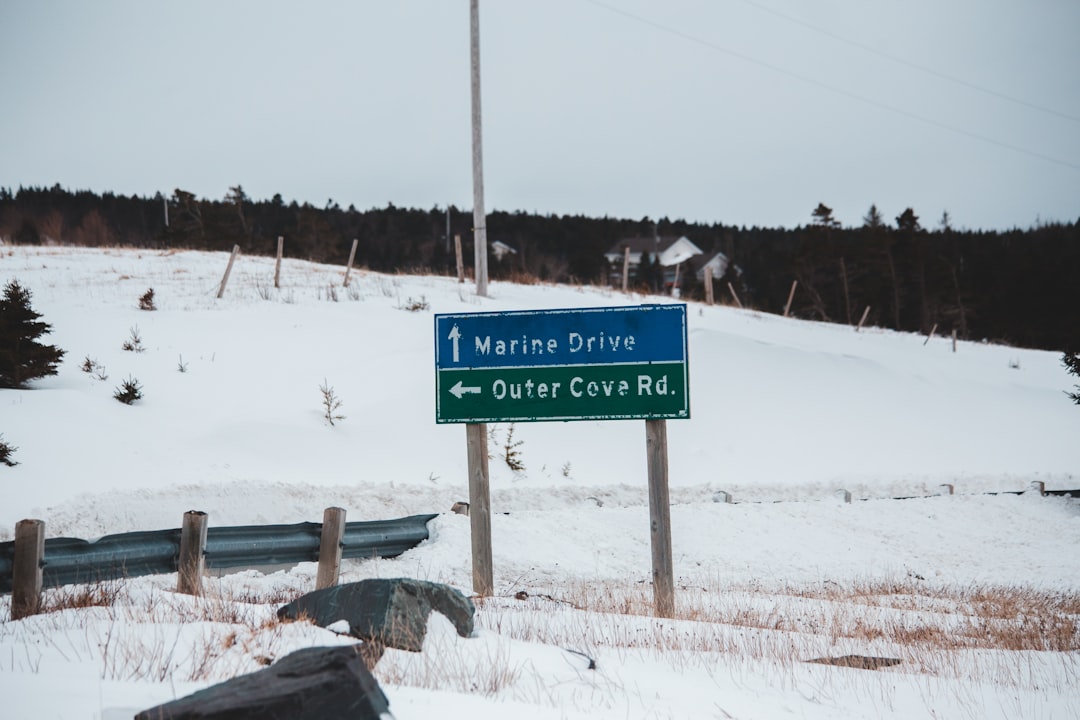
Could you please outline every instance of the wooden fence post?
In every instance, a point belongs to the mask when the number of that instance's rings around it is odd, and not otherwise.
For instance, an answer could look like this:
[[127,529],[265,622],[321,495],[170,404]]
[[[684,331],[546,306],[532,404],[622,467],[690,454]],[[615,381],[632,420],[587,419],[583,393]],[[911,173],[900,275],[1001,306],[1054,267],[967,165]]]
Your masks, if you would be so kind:
[[856,332],[860,331],[868,315],[870,309],[870,305],[866,306],[858,324],[856,328]]
[[655,613],[659,617],[672,618],[675,612],[673,569],[670,522],[670,505],[668,481],[668,456],[666,419],[647,419],[645,423],[649,494],[653,582]]
[[797,280],[794,280],[792,284],[788,299],[783,312],[783,317],[788,317],[790,308],[795,292],[797,285]]
[[624,254],[622,272],[622,292],[625,293],[628,291],[629,261],[630,248],[628,246],[624,248]]
[[460,283],[465,283],[462,249],[461,238],[460,234],[455,234],[454,238],[456,258],[456,265],[458,281]]
[[846,320],[849,325],[851,322],[851,314],[850,297],[848,285],[848,278],[846,268],[845,260],[842,256],[840,259],[841,272],[845,302]]
[[280,288],[280,271],[283,253],[283,246],[284,240],[283,236],[278,236],[276,261],[274,279],[274,288]]
[[347,287],[349,283],[351,271],[355,256],[358,244],[358,239],[354,238],[352,244],[349,256],[346,270],[343,282],[343,287]]
[[218,299],[222,298],[224,294],[234,262],[238,254],[240,249],[239,245],[234,245],[227,267],[221,282],[217,296]]
[[493,567],[491,533],[490,500],[487,443],[487,429],[485,423],[466,423],[470,499],[469,508],[471,539],[473,578],[473,589],[479,596],[490,596],[493,592]]
[[929,333],[924,341],[924,347],[933,336],[937,328],[936,322],[932,327]]
[[736,304],[739,309],[743,309],[743,306],[732,284],[728,281],[727,285],[730,292]]
[[16,524],[14,543],[12,599],[11,604],[11,619],[16,620],[36,614],[40,611],[43,579],[44,541],[45,522],[35,519],[23,519]]
[[707,305],[712,306],[714,303],[713,278],[712,270],[711,266],[706,265],[704,272],[705,296]]
[[181,532],[178,566],[177,592],[196,596],[202,594],[202,577],[205,565],[205,550],[207,534],[208,518],[207,513],[193,510],[184,514]]
[[325,509],[320,539],[320,546],[316,586],[316,590],[332,587],[336,585],[339,577],[345,526],[346,510],[339,507],[330,507]]
[[955,354],[957,350],[957,330],[954,328],[952,331],[952,350]]

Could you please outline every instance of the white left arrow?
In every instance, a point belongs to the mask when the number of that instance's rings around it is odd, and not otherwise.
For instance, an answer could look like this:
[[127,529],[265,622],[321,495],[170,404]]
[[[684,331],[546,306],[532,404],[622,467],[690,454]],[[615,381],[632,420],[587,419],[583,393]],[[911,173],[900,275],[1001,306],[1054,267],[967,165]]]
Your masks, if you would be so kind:
[[447,338],[453,342],[453,362],[455,363],[459,362],[459,340],[461,336],[458,326],[455,324],[452,328]]
[[478,386],[464,386],[463,381],[459,381],[448,391],[460,400],[464,394],[480,394],[482,389]]

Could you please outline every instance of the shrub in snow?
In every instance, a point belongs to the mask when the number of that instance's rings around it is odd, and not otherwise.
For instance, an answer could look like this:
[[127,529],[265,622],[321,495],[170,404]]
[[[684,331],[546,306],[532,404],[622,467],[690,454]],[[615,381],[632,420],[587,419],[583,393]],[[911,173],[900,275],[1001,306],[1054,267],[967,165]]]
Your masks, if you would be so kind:
[[141,310],[152,311],[157,310],[154,301],[154,291],[151,287],[141,296],[138,303]]
[[2,435],[0,435],[0,463],[12,467],[19,464],[10,458],[17,449],[17,448],[4,441]]
[[122,344],[122,349],[125,351],[140,353],[145,351],[145,347],[141,344],[141,337],[139,334],[137,325],[130,329],[130,338]]
[[0,303],[0,387],[23,388],[27,382],[36,378],[57,374],[57,366],[66,352],[51,345],[44,345],[37,340],[40,336],[51,332],[51,325],[37,320],[42,316],[31,309],[30,302],[32,294],[15,280],[11,280],[5,287]]
[[130,405],[143,397],[141,387],[136,379],[130,377],[124,381],[120,387],[116,388],[114,394],[114,398],[125,404]]
[[324,383],[319,387],[323,400],[324,416],[332,427],[335,420],[341,420],[346,418],[343,414],[337,413],[343,402],[336,396],[333,387],[329,386],[324,378]]
[[[1071,374],[1080,378],[1080,352],[1065,352],[1063,356],[1063,363]],[[1080,405],[1080,384],[1074,388],[1078,391],[1074,393],[1066,393],[1076,404]]]

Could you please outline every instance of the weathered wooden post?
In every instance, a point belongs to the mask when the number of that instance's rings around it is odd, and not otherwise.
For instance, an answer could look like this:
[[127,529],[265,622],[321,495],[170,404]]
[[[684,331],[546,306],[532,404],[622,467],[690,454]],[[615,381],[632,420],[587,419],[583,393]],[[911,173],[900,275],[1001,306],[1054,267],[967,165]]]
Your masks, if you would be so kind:
[[628,245],[624,249],[624,254],[622,270],[622,292],[625,293],[628,291],[629,265],[629,261],[630,249]]
[[224,294],[234,262],[240,250],[240,246],[235,244],[231,254],[223,277],[219,289],[217,296],[218,299],[222,298]]
[[846,321],[849,325],[851,322],[851,308],[848,284],[848,277],[846,269],[845,258],[840,257],[841,275],[843,282],[843,287],[845,302]]
[[652,575],[656,616],[668,618],[674,617],[675,610],[668,474],[668,457],[666,420],[645,420],[650,516],[652,560]]
[[458,281],[460,284],[465,282],[463,258],[462,249],[461,238],[460,234],[455,234],[454,238],[456,258],[456,265]]
[[711,306],[714,304],[713,277],[711,266],[706,265],[704,272],[705,296],[707,305]]
[[856,328],[856,332],[860,331],[868,315],[870,309],[870,305],[866,306],[858,324]]
[[12,598],[11,605],[11,619],[16,620],[36,614],[40,611],[43,580],[44,542],[45,525],[43,521],[35,519],[23,519],[16,524],[14,544]]
[[343,283],[343,287],[348,287],[352,267],[354,260],[358,244],[358,239],[354,238],[352,244],[349,256]]
[[346,522],[346,510],[339,507],[329,507],[324,510],[324,515],[320,538],[320,547],[316,585],[316,590],[332,587],[337,584],[340,573],[344,533]]
[[479,596],[490,596],[493,592],[493,561],[491,535],[490,499],[486,423],[467,423],[466,427],[470,501],[468,514],[470,519],[473,578],[473,589]]
[[787,301],[784,308],[783,317],[788,317],[790,309],[793,299],[797,285],[797,279],[792,284]]
[[952,331],[952,352],[956,354],[957,348],[957,330],[954,328]]
[[284,240],[283,236],[278,236],[276,260],[275,266],[274,283],[274,288],[280,288],[280,271],[283,253],[283,246]]
[[205,552],[208,522],[208,515],[204,512],[191,510],[184,514],[181,532],[178,567],[177,592],[196,596],[202,594],[202,578],[205,566]]
[[743,309],[743,306],[732,284],[728,281],[727,285],[730,292],[736,304],[739,309]]
[[932,327],[929,333],[924,341],[924,347],[935,334],[937,327],[936,322]]

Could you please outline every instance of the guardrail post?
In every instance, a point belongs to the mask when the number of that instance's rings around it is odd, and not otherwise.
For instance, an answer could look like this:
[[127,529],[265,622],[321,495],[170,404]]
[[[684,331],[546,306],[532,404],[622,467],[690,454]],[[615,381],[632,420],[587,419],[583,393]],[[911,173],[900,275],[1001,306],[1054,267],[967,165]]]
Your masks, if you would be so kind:
[[35,519],[23,519],[16,524],[14,543],[12,600],[11,605],[11,619],[16,620],[36,614],[40,611],[43,579],[44,541],[45,526],[43,521]]
[[342,544],[346,521],[346,510],[339,507],[332,507],[324,509],[324,514],[320,540],[319,560],[316,583],[316,590],[328,588],[336,585],[339,577],[342,554]]
[[202,595],[202,577],[205,565],[205,551],[207,534],[208,518],[207,513],[193,510],[185,513],[181,530],[180,547],[178,566],[177,592],[193,595]]

